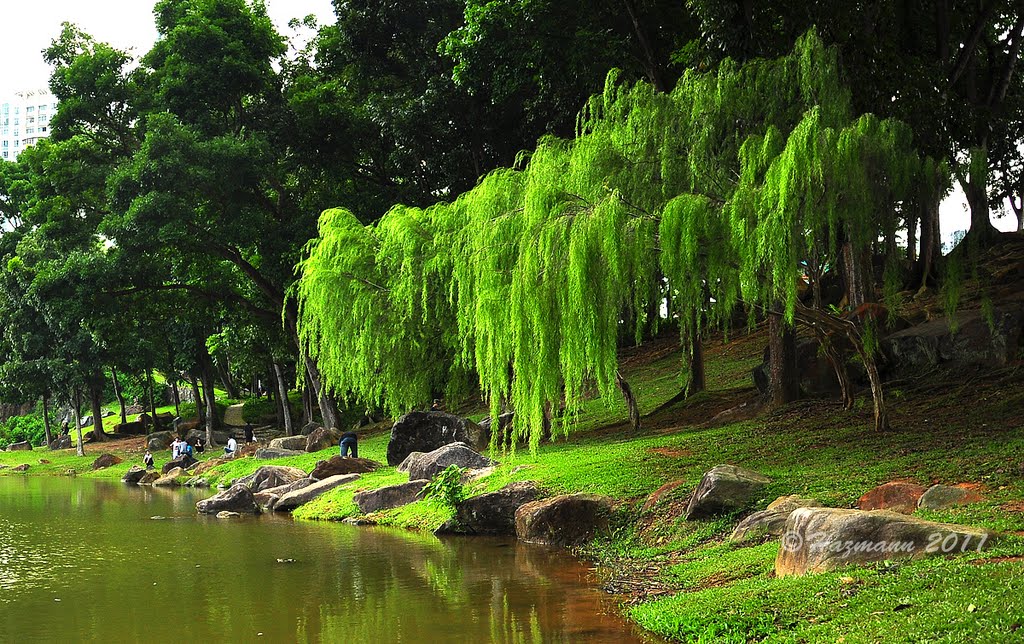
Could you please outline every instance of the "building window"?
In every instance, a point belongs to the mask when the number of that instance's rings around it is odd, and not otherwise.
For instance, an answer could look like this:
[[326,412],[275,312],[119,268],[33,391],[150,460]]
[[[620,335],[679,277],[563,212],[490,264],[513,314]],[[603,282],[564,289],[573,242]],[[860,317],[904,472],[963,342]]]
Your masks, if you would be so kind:
[[34,112],[35,108],[34,106],[28,106],[26,109],[26,113],[29,113]]
[[40,133],[46,133],[47,131],[47,127],[40,127],[39,130]]

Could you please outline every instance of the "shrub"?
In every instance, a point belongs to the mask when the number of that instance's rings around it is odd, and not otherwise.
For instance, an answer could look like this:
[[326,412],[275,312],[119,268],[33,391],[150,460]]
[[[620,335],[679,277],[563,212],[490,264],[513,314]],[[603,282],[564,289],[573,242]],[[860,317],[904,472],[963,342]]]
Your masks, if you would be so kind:
[[41,415],[13,416],[0,424],[0,446],[7,446],[13,443],[29,440],[33,446],[43,445],[45,433],[44,424]]
[[423,488],[423,498],[428,499],[433,499],[448,507],[455,508],[457,504],[465,500],[465,490],[461,480],[465,470],[455,465],[449,465],[446,469],[434,477],[432,481]]

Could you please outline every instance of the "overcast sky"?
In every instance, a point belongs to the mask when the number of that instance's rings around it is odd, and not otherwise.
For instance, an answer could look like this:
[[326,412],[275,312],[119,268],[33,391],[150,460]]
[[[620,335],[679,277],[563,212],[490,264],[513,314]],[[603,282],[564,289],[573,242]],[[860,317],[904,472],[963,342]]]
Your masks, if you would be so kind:
[[[40,53],[59,33],[61,23],[68,20],[96,38],[122,49],[131,49],[137,57],[149,50],[156,36],[152,12],[153,3],[140,0],[0,0],[0,97],[17,90],[47,87],[49,70]],[[266,0],[268,12],[282,34],[290,34],[287,24],[291,18],[314,14],[322,24],[334,21],[331,0]],[[970,226],[963,196],[959,189],[942,204],[942,223],[943,237],[948,239],[952,232]],[[1013,216],[994,220],[1001,229],[1012,229],[1015,223]]]

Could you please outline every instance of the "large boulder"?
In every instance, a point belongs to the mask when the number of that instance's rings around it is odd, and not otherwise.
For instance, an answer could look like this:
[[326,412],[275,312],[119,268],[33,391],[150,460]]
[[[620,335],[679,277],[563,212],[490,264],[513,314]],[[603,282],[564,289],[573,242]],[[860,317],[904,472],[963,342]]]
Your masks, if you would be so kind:
[[526,503],[518,508],[515,515],[516,536],[522,541],[560,546],[576,545],[591,540],[598,531],[607,530],[612,504],[611,498],[590,494],[574,494],[558,496]]
[[153,470],[148,470],[137,480],[137,485],[152,485],[162,477],[157,471]]
[[197,502],[196,507],[198,512],[204,514],[215,514],[224,511],[253,514],[258,514],[260,510],[253,497],[251,490],[244,486],[235,485],[209,498]]
[[199,462],[193,457],[185,454],[170,460],[162,466],[161,473],[166,474],[172,470],[172,469],[179,468],[183,470],[187,470],[196,465]]
[[51,450],[70,449],[72,445],[71,437],[68,435],[62,435],[52,440],[48,447]]
[[290,511],[314,499],[324,493],[339,486],[352,482],[360,478],[360,474],[351,474],[334,476],[311,484],[283,495],[274,506],[275,511]]
[[320,480],[328,478],[332,476],[356,473],[367,473],[375,470],[380,467],[380,463],[369,459],[357,458],[344,458],[340,456],[334,456],[327,460],[322,460],[317,462],[315,467],[309,476],[316,480]]
[[270,511],[274,509],[280,498],[289,493],[307,487],[315,481],[310,478],[303,478],[284,485],[259,491],[254,493],[254,498],[259,506],[266,511]]
[[389,509],[409,504],[421,498],[422,490],[428,482],[427,480],[412,480],[408,482],[359,492],[354,495],[354,501],[362,513],[370,513],[385,509]]
[[949,319],[939,318],[886,336],[880,343],[888,365],[887,371],[895,375],[916,375],[932,367],[956,368],[973,365],[991,366],[996,365],[1003,366],[1018,358],[1020,350],[1024,343],[1024,306],[1012,305],[995,309],[990,319],[979,310],[968,310],[957,312],[956,332],[952,331]]
[[175,437],[172,431],[163,431],[150,434],[147,440],[147,447],[151,452],[168,450]]
[[32,451],[33,447],[29,441],[22,441],[20,442],[16,442],[9,445],[9,451]]
[[424,452],[415,451],[417,452],[411,452],[400,464],[396,466],[396,471],[403,473],[408,473],[410,467],[418,458],[424,454]]
[[756,512],[744,518],[735,528],[729,539],[739,543],[751,541],[769,536],[776,537],[781,536],[785,530],[786,521],[793,510],[803,507],[820,507],[821,503],[814,499],[793,495],[780,497],[771,503],[765,510]]
[[122,458],[112,454],[106,453],[96,458],[91,465],[91,469],[96,470],[103,469],[123,462]]
[[181,480],[185,472],[183,468],[179,467],[176,467],[166,472],[151,484],[155,486],[166,486],[170,487],[179,486],[183,483]]
[[873,488],[860,497],[857,504],[860,510],[888,510],[905,514],[911,514],[916,510],[919,500],[928,488],[913,483],[902,481],[894,481]]
[[338,446],[341,439],[341,432],[333,429],[321,427],[310,433],[306,438],[306,442],[303,448],[306,452],[315,452]]
[[93,415],[87,415],[82,417],[80,422],[83,429],[90,427],[94,424]]
[[[796,360],[796,369],[801,396],[813,398],[822,397],[832,397],[839,394],[841,390],[834,368],[820,349],[820,344],[815,338],[796,338],[795,346]],[[761,394],[767,396],[770,378],[769,373],[769,348],[765,347],[762,363],[753,369],[752,375],[755,386]],[[847,367],[850,376],[856,383],[866,380],[866,373],[858,363],[849,363]]]
[[137,465],[133,465],[122,477],[122,482],[128,484],[138,484],[145,474],[147,470]]
[[257,492],[289,484],[299,480],[307,478],[307,474],[302,470],[298,468],[285,466],[275,466],[269,465],[258,468],[252,475],[249,486],[254,492]]
[[192,474],[196,476],[202,475],[217,466],[230,462],[230,459],[220,458],[212,458],[198,463],[192,470]]
[[272,439],[269,444],[269,448],[296,451],[305,451],[306,437],[301,435],[297,435],[295,436],[288,436]]
[[417,411],[402,416],[393,425],[387,451],[387,464],[393,466],[400,464],[413,451],[430,452],[448,444],[462,442],[479,451],[487,448],[490,438],[489,433],[471,420],[438,411]]
[[532,481],[513,482],[497,491],[474,496],[459,503],[456,508],[456,515],[448,527],[450,531],[471,534],[500,535],[516,535],[516,513],[521,506],[538,500],[542,494],[536,482]]
[[409,474],[410,480],[425,479],[429,480],[451,465],[467,469],[476,469],[494,466],[495,462],[481,455],[464,443],[452,443],[421,455],[409,464]]
[[26,472],[30,468],[30,464],[25,463],[12,467],[11,470],[13,472]]
[[305,454],[305,451],[300,451],[268,447],[266,448],[258,449],[254,454],[254,458],[261,460],[269,460],[294,456],[300,456]]
[[974,503],[984,500],[983,496],[969,487],[961,486],[933,485],[918,499],[918,507],[923,509],[936,510],[943,510],[958,506]]
[[141,435],[146,433],[146,427],[142,422],[136,421],[129,422],[115,424],[112,429],[113,433],[117,434],[132,435]]
[[[192,445],[195,446],[200,439],[206,444],[206,433],[205,429],[194,428],[186,431],[183,440]],[[231,436],[229,431],[215,430],[212,434],[217,445],[225,445]]]
[[718,465],[705,473],[690,499],[686,512],[686,520],[704,518],[740,509],[747,507],[770,481],[768,477],[748,469],[731,465]]
[[994,535],[986,529],[932,522],[884,510],[870,511],[828,508],[800,508],[790,513],[775,564],[776,576],[781,577],[828,571],[850,565],[861,565],[886,560],[909,559],[979,550],[994,541]]
[[323,426],[318,423],[314,422],[310,422],[305,425],[300,429],[299,434],[304,436],[308,436],[316,430]]

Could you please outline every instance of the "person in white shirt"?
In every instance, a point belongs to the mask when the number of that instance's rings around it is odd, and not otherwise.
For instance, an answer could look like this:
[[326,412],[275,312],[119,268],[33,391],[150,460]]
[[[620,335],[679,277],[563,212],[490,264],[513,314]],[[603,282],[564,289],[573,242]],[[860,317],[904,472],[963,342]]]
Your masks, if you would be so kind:
[[228,441],[224,449],[225,455],[229,456],[233,456],[237,449],[237,442],[235,438],[231,436]]

